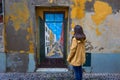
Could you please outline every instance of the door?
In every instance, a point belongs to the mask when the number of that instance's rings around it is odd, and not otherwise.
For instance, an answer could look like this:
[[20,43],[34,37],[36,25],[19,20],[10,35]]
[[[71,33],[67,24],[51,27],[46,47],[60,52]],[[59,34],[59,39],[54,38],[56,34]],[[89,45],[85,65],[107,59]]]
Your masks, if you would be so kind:
[[67,39],[67,19],[65,19],[65,12],[56,11],[58,12],[53,11],[55,12],[44,12],[44,20],[41,19],[43,18],[39,18],[39,22],[40,26],[39,24],[40,29],[39,27],[40,31],[39,29],[40,35],[40,62],[39,60],[40,64],[39,67],[46,68],[54,68],[67,67],[65,61],[66,63],[66,55],[67,51],[66,53],[67,49],[66,51],[67,47],[66,49],[67,41],[66,43]]

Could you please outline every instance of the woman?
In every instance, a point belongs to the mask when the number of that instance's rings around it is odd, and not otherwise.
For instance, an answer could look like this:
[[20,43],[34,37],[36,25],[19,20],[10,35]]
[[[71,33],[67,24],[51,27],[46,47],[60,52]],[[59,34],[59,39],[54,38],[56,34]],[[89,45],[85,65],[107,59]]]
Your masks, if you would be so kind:
[[85,60],[85,43],[86,37],[81,26],[80,25],[76,25],[74,29],[74,36],[73,36],[71,45],[70,50],[70,54],[68,56],[67,60],[69,64],[73,66],[73,68],[75,76],[75,80],[82,80],[82,66],[85,62],[86,58]]

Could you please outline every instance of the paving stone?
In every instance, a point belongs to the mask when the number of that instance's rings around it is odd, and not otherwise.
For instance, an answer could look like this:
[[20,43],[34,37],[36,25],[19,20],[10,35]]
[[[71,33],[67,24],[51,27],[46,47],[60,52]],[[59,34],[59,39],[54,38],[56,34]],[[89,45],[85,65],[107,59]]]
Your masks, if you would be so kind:
[[[42,72],[37,73],[33,72],[35,73],[0,73],[0,80],[73,80],[74,78],[73,73],[71,72],[62,72],[64,73],[61,72],[57,73],[59,72],[55,73],[50,73],[52,72],[48,73]],[[120,73],[84,73],[83,76],[83,80],[120,80]]]

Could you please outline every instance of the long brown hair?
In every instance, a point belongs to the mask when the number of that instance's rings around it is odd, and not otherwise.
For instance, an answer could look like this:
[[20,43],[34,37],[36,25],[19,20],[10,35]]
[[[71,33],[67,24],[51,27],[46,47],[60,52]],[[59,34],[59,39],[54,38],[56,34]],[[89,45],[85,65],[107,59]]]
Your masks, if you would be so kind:
[[76,25],[74,29],[74,37],[78,40],[82,41],[86,39],[86,36],[83,31],[82,26],[78,25]]

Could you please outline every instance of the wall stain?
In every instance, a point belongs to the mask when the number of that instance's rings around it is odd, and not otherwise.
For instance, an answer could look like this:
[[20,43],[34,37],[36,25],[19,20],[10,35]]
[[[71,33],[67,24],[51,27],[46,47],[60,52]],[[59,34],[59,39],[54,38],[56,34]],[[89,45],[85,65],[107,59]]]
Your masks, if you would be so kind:
[[93,43],[87,40],[85,45],[86,51],[87,52],[92,52],[92,50],[103,51],[104,49],[104,47],[96,46],[96,47],[91,44]]
[[29,51],[30,53],[34,53],[34,45],[32,41],[30,41],[29,44],[30,44],[29,47]]
[[103,47],[101,47],[100,46],[99,51],[101,51],[105,48]]
[[110,5],[108,3],[100,1],[96,1],[94,4],[94,9],[95,13],[92,15],[92,19],[95,23],[96,25],[100,25],[106,18],[108,15],[112,14],[112,9]]
[[86,48],[86,52],[91,52],[94,48],[91,42],[90,41],[86,41],[85,48]]
[[53,0],[47,0],[50,2],[48,3],[53,3],[55,1]]
[[81,19],[85,17],[85,6],[86,0],[71,0],[73,1],[73,5],[71,5],[72,10],[71,11],[71,17],[72,19],[76,18],[77,19]]
[[75,27],[75,23],[73,22],[72,21],[71,28],[74,28]]
[[[18,2],[12,2],[9,8],[7,9],[11,10],[6,14],[5,18],[6,26],[6,30],[7,32],[5,34],[6,39],[5,44],[6,42],[5,47],[6,45],[5,51],[7,52],[14,51],[12,52],[17,52],[19,51],[21,53],[34,53],[33,33],[32,24],[33,26],[31,19],[29,9],[27,5],[27,1],[23,1],[25,0]],[[23,45],[20,45],[21,44]]]
[[27,29],[28,34],[29,33],[26,37],[26,38],[29,42],[29,49],[28,53],[34,53],[34,49],[33,36],[33,30],[31,26],[32,24],[32,23],[30,19],[26,22],[28,22],[28,26],[29,26]]
[[101,33],[98,27],[96,29],[96,35],[99,36],[103,33],[102,32]]
[[88,2],[92,2],[92,0],[87,0]]
[[[72,21],[71,28],[74,29],[75,25],[74,21],[73,23]],[[73,35],[74,33],[74,31],[73,30],[69,33]]]
[[30,15],[27,5],[22,3],[13,3],[10,8],[10,12],[11,11],[9,15],[14,23],[14,27],[16,31],[20,29],[20,25],[24,23],[25,25],[26,23],[26,22],[28,19]]
[[16,31],[13,24],[15,23],[11,20],[11,19],[9,16],[8,23],[6,25],[6,34],[5,35],[6,39],[5,50],[6,52],[13,51],[22,51],[20,50],[28,51],[29,50],[28,47],[29,45],[27,40],[25,39],[27,34],[28,34],[26,30],[20,28],[18,31]]

